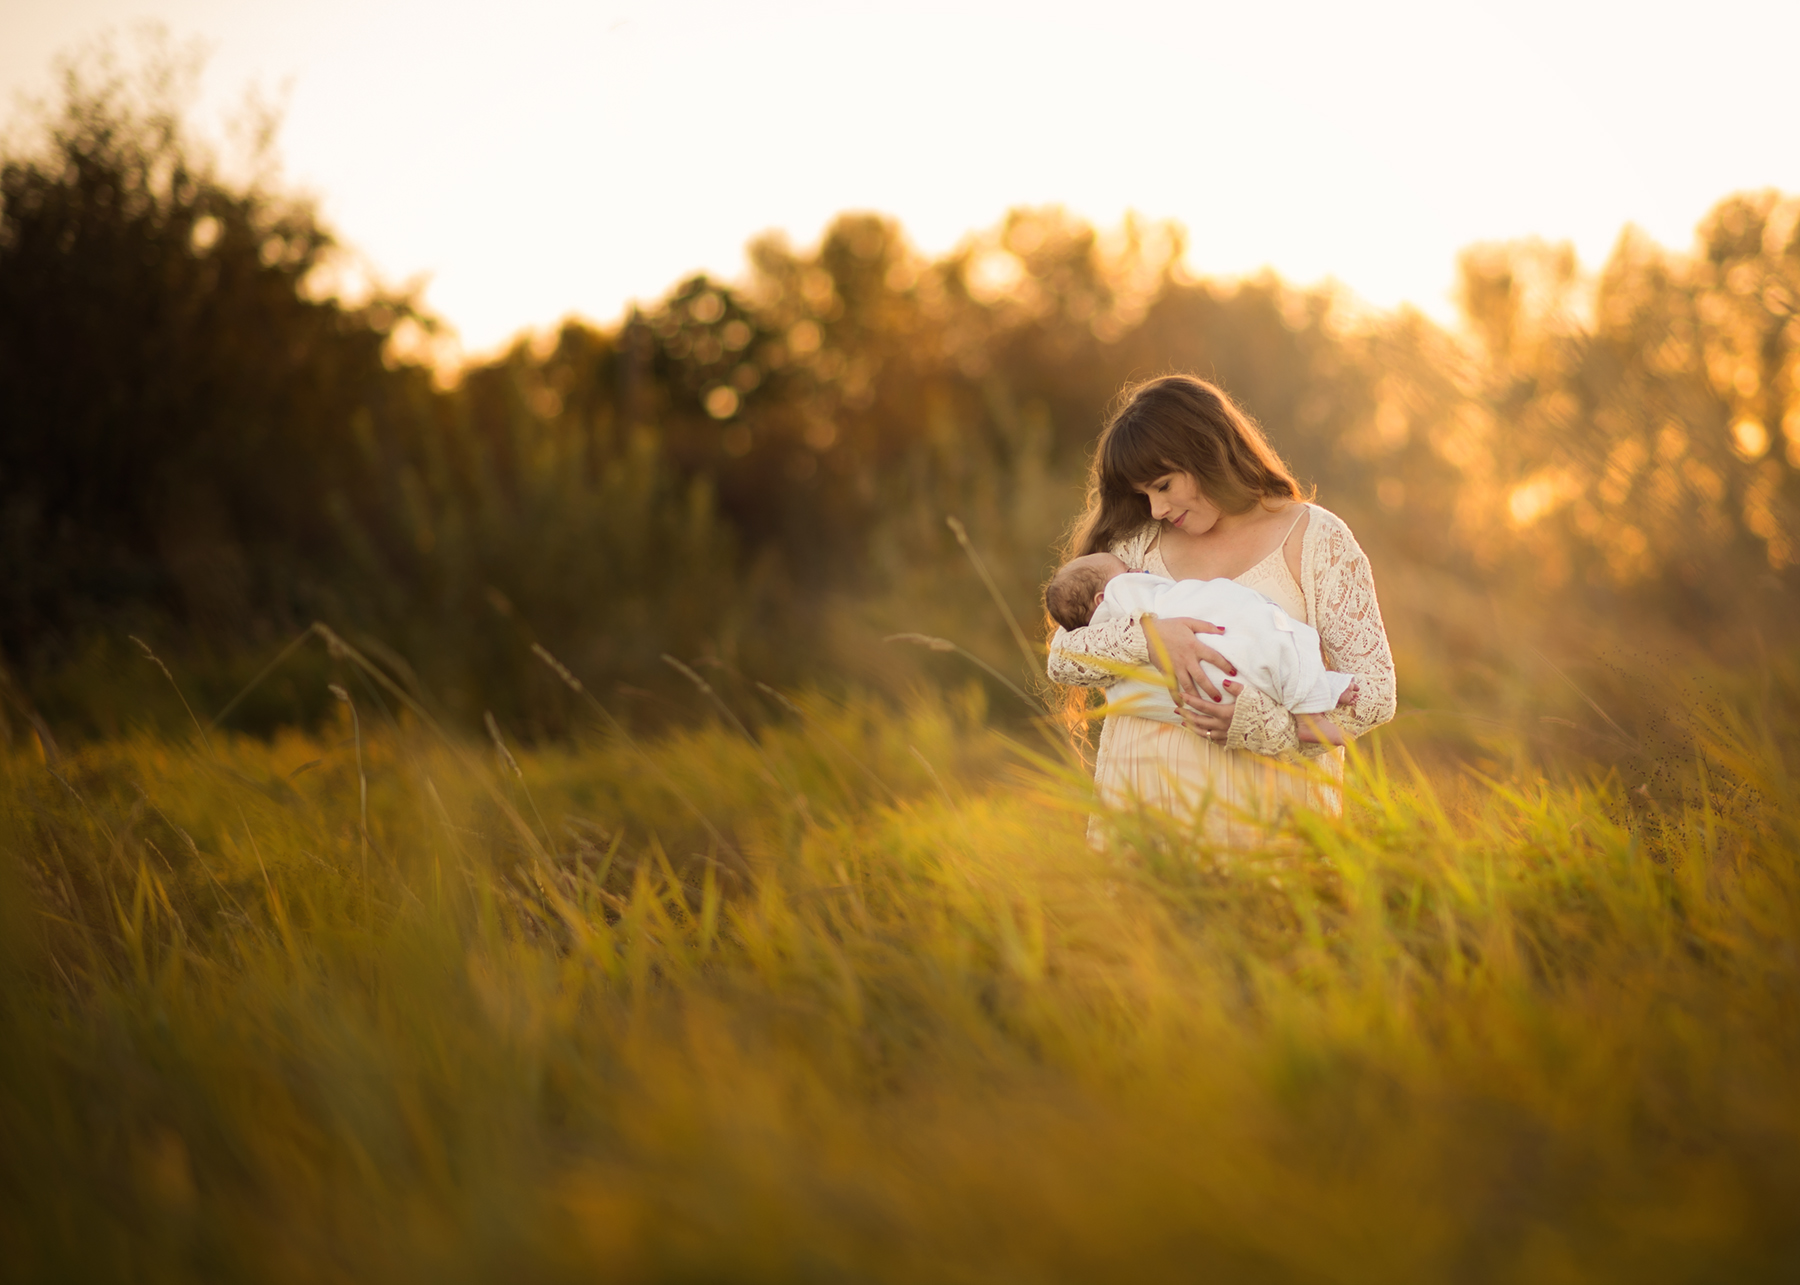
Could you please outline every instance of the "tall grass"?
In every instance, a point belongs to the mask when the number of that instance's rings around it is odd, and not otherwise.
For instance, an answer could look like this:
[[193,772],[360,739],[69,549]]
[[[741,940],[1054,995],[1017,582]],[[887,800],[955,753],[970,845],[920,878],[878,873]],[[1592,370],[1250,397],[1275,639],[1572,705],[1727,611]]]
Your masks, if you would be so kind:
[[14,1279],[1150,1281],[1669,1281],[1774,1279],[1800,1271],[1800,854],[1796,691],[1775,689],[1750,718],[1717,710],[1677,788],[1651,799],[1617,778],[1426,776],[1389,737],[1353,763],[1344,816],[1297,815],[1260,854],[1211,853],[1166,819],[1122,815],[1110,852],[1088,847],[1079,777],[989,727],[978,698],[921,697],[907,710],[802,696],[752,738],[722,724],[639,745],[612,731],[560,750],[450,740],[349,704],[322,738],[117,738],[55,761],[19,750],[4,758],[0,1042],[0,1246]]

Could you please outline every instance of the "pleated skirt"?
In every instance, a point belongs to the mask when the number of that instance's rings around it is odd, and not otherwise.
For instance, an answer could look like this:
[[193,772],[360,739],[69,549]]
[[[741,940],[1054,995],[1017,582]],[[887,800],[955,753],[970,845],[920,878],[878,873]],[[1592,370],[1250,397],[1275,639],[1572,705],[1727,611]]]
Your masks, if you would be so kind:
[[[1102,806],[1115,813],[1150,811],[1166,814],[1188,829],[1199,845],[1217,850],[1246,851],[1269,846],[1296,806],[1336,815],[1341,812],[1342,748],[1294,765],[1246,751],[1230,751],[1183,726],[1116,714],[1104,720],[1096,762],[1096,786]],[[1090,842],[1106,847],[1109,818],[1097,814],[1089,825]]]

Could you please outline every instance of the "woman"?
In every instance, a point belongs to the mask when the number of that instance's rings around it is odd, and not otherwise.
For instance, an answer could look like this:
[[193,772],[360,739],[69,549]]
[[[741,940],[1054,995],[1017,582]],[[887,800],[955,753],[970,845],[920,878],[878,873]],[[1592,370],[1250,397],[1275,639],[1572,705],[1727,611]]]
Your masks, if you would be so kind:
[[[1067,557],[1109,550],[1133,568],[1180,579],[1228,577],[1265,594],[1320,632],[1327,668],[1355,674],[1360,694],[1353,705],[1322,715],[1355,736],[1391,719],[1395,709],[1395,673],[1367,559],[1341,519],[1302,498],[1300,487],[1257,427],[1218,387],[1196,378],[1176,375],[1154,379],[1131,388],[1101,434],[1090,475],[1087,509],[1070,538]],[[1176,681],[1183,726],[1118,714],[1105,717],[1095,766],[1101,800],[1114,807],[1135,803],[1187,818],[1203,811],[1206,837],[1220,847],[1246,848],[1264,841],[1284,810],[1295,803],[1336,812],[1343,756],[1266,695],[1229,678],[1216,688],[1201,668],[1203,659],[1230,674],[1233,668],[1198,636],[1220,632],[1208,622],[1183,618],[1120,621],[1055,633],[1050,644],[1049,677],[1060,684],[1093,687],[1118,682],[1116,674],[1089,658],[1141,666],[1153,664],[1147,630],[1160,639],[1160,662]],[[1316,771],[1294,770],[1309,759]]]

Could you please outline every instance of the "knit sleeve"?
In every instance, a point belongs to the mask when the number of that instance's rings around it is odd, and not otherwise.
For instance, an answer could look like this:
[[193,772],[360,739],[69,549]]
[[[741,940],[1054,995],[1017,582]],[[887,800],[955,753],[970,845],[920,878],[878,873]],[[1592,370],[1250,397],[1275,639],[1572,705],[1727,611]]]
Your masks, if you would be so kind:
[[1297,723],[1292,714],[1272,697],[1256,688],[1247,685],[1238,693],[1226,739],[1226,749],[1243,750],[1271,757],[1288,757],[1297,751],[1303,754],[1314,747],[1299,742]]
[[1048,676],[1052,682],[1072,686],[1109,686],[1120,680],[1119,675],[1108,668],[1092,663],[1095,658],[1138,667],[1149,665],[1148,645],[1141,625],[1137,619],[1122,619],[1072,630],[1058,628],[1049,645]]
[[1397,704],[1397,679],[1389,641],[1381,618],[1370,562],[1345,524],[1332,517],[1321,531],[1316,554],[1316,614],[1327,668],[1356,675],[1359,693],[1354,704],[1324,714],[1352,736],[1359,736],[1394,718]]
[[[1342,520],[1315,506],[1313,528],[1307,532],[1302,560],[1303,584],[1310,615],[1319,632],[1327,668],[1356,676],[1359,694],[1354,704],[1316,716],[1335,722],[1351,736],[1358,736],[1393,718],[1396,706],[1396,675],[1368,559]],[[1262,692],[1248,688],[1240,692],[1226,743],[1229,749],[1245,749],[1262,755],[1314,757],[1329,751],[1329,746],[1300,742],[1294,716]]]

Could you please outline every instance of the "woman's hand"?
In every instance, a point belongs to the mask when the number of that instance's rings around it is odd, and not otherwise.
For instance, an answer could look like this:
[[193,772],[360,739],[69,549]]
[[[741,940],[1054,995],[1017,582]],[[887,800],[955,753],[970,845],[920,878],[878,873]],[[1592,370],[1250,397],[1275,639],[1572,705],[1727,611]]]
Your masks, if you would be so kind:
[[1223,680],[1224,698],[1217,702],[1204,697],[1194,697],[1184,693],[1178,693],[1178,709],[1186,727],[1218,745],[1225,743],[1235,712],[1236,696],[1242,689],[1242,683],[1235,680]]
[[1166,653],[1166,661],[1153,641],[1150,647],[1151,662],[1176,678],[1178,705],[1180,696],[1204,697],[1215,703],[1225,699],[1202,669],[1202,661],[1208,662],[1226,674],[1236,676],[1235,667],[1222,655],[1196,638],[1196,634],[1223,634],[1223,628],[1201,620],[1190,618],[1162,618],[1147,616],[1142,621],[1148,637],[1152,630]]
[[[1223,628],[1194,618],[1150,618],[1142,621],[1147,631],[1153,629],[1167,654],[1168,669],[1176,679],[1175,702],[1187,728],[1221,745],[1227,736],[1235,708],[1236,693],[1242,690],[1242,683],[1225,680],[1223,692],[1210,681],[1202,667],[1202,660],[1229,674],[1235,674],[1235,667],[1222,655],[1196,638],[1196,634],[1222,634]],[[1151,648],[1153,660],[1162,660],[1154,644]]]

